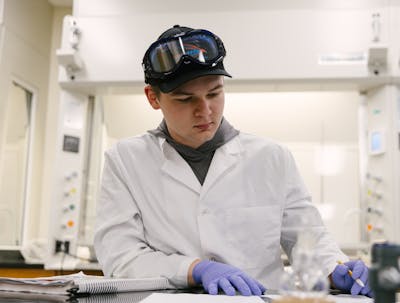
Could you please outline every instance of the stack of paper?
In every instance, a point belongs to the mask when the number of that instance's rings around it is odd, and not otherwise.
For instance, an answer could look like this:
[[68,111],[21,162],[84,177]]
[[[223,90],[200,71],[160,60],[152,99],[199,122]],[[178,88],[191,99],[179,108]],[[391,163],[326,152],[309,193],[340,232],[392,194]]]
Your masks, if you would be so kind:
[[70,296],[81,293],[94,294],[114,293],[153,290],[158,290],[167,289],[169,284],[167,278],[148,278],[138,279],[126,278],[122,279],[112,278],[106,278],[99,276],[86,275],[81,272],[76,274],[39,278],[28,279],[24,278],[14,278],[0,277],[0,291],[7,292],[16,292]]

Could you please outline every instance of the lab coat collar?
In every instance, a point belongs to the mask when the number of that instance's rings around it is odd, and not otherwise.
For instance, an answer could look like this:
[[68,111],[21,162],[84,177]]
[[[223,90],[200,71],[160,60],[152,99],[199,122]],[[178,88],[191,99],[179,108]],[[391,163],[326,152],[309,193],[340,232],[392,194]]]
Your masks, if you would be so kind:
[[201,189],[201,185],[197,179],[190,166],[174,148],[167,142],[165,138],[158,137],[160,144],[161,150],[165,157],[164,162],[161,167],[162,171],[174,179],[188,187],[197,193],[200,193]]
[[225,144],[216,150],[209,169],[203,186],[201,196],[205,195],[210,188],[215,184],[224,176],[226,171],[236,165],[237,165],[240,155],[243,151],[242,147],[240,143],[240,133],[233,138]]
[[205,181],[202,187],[188,163],[186,162],[172,146],[166,142],[165,138],[158,137],[161,150],[165,157],[165,160],[161,168],[163,172],[167,174],[172,178],[183,184],[202,196],[219,180],[228,169],[237,164],[240,154],[243,150],[240,143],[239,134],[231,140],[216,150],[205,180]]

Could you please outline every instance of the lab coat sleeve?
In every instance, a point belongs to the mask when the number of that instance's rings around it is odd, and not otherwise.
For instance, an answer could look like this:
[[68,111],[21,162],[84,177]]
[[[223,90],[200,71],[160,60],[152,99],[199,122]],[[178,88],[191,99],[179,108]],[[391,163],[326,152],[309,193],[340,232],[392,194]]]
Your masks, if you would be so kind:
[[348,257],[342,252],[326,228],[318,210],[311,201],[311,198],[297,169],[295,162],[290,152],[285,149],[284,154],[286,189],[285,204],[283,210],[281,242],[282,247],[292,263],[292,251],[297,241],[298,232],[306,230],[311,232],[315,239],[315,252],[323,273],[327,276],[333,271],[337,264],[337,260],[343,260],[347,261]]
[[98,259],[106,276],[121,277],[130,277],[137,278],[162,276],[168,278],[171,286],[179,288],[187,286],[187,273],[190,265],[196,258],[175,254],[168,255],[149,246],[146,242],[143,224],[140,211],[132,194],[129,190],[127,184],[128,179],[116,148],[106,151],[100,197],[97,207],[96,230],[94,240],[95,251]]

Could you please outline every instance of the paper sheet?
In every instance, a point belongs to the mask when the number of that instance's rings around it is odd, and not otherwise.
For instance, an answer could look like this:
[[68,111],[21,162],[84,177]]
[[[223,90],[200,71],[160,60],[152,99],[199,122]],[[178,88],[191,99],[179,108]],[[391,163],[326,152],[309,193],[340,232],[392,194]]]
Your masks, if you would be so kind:
[[[340,294],[338,295],[328,295],[327,299],[336,303],[374,303],[373,299],[362,295],[354,296],[347,294]],[[274,294],[267,294],[262,296],[263,297],[268,298],[272,300],[276,300],[282,297],[280,296],[282,295]]]
[[187,302],[194,303],[265,303],[260,297],[254,296],[247,297],[245,296],[232,296],[218,295],[196,294],[172,294],[154,293],[147,298],[140,302],[143,303],[189,303]]
[[354,296],[346,294],[340,294],[338,295],[329,295],[328,298],[338,303],[373,303],[374,301],[373,299],[365,296],[360,295]]

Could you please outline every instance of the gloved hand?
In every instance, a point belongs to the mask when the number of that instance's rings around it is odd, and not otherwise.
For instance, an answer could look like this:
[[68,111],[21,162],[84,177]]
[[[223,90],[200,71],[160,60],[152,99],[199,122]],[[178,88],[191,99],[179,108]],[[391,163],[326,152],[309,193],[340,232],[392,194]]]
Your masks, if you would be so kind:
[[[368,281],[368,268],[363,261],[359,260],[355,260],[341,264],[337,265],[333,272],[331,276],[333,284],[337,289],[351,293],[351,295],[356,295],[360,294],[372,297],[372,292],[369,286]],[[354,280],[359,279],[364,283],[364,287],[361,286]],[[350,276],[348,270],[352,270],[352,276]]]
[[255,280],[250,277],[239,269],[235,267],[222,263],[212,261],[204,260],[195,265],[192,274],[194,281],[198,284],[202,283],[203,287],[209,294],[214,295],[218,294],[218,288],[222,289],[226,295],[234,296],[237,290],[244,296],[256,295],[259,296],[266,290],[265,287]]

